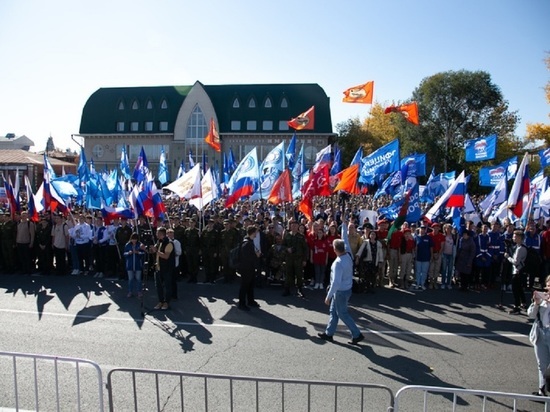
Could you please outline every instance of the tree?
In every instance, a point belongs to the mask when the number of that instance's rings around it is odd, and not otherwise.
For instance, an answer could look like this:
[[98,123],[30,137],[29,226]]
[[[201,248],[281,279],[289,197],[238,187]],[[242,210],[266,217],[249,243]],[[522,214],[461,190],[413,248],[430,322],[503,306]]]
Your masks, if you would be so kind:
[[[550,124],[536,123],[527,124],[527,131],[526,140],[534,143],[539,140],[544,141],[546,147],[550,146]],[[546,100],[550,105],[550,81],[545,85]],[[550,71],[550,55],[545,60],[546,66]]]
[[482,71],[473,72],[463,70],[444,72],[425,78],[414,91],[411,100],[417,101],[419,108],[420,126],[413,126],[400,119],[396,121],[401,133],[402,147],[421,153],[427,153],[428,162],[435,166],[440,171],[464,169],[464,145],[466,140],[494,134],[498,135],[499,153],[503,155],[500,146],[513,146],[514,134],[519,118],[516,112],[508,111],[508,102],[504,99],[499,87],[492,83],[490,75]]

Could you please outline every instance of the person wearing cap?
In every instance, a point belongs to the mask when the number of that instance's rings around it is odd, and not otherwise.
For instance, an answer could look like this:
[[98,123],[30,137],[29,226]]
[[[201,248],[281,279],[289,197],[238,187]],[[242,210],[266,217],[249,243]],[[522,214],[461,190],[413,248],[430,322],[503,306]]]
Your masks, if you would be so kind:
[[224,283],[230,283],[236,278],[236,270],[229,265],[229,259],[230,251],[236,247],[242,239],[238,229],[236,229],[234,221],[231,217],[223,221],[224,225],[224,229],[220,233],[220,240],[221,246],[220,253]]
[[[388,251],[387,253],[388,245],[387,239],[389,232],[388,228],[389,226],[388,220],[384,219],[380,219],[377,223],[378,228],[376,232],[377,236],[377,239],[381,242],[382,246],[383,260],[378,263],[378,267],[377,280],[376,282],[378,287],[383,287],[384,283],[384,279],[386,271],[386,267],[388,256]],[[390,282],[391,285],[391,279]]]
[[204,267],[205,268],[206,282],[211,283],[215,283],[218,272],[218,262],[220,243],[220,234],[214,229],[214,222],[211,218],[206,221],[206,226],[202,231],[200,238],[200,244]]
[[200,234],[198,228],[196,227],[197,223],[197,219],[193,216],[189,221],[189,227],[185,230],[184,241],[182,245],[187,265],[187,271],[189,275],[188,283],[197,283],[200,263]]
[[430,289],[436,289],[437,285],[437,280],[440,274],[442,262],[442,249],[444,245],[445,240],[445,236],[441,233],[440,229],[441,227],[439,223],[436,222],[431,225],[432,232],[428,234],[432,239],[433,247],[433,251],[428,272],[429,285]]
[[411,275],[412,275],[413,263],[416,245],[415,238],[413,237],[411,229],[407,227],[403,229],[403,236],[400,247],[400,265],[398,278],[399,280],[399,287],[404,288],[402,289],[408,288]]
[[291,220],[290,224],[290,230],[285,233],[283,240],[283,244],[287,249],[285,288],[282,296],[288,296],[292,287],[296,286],[298,296],[304,297],[303,286],[303,269],[306,264],[308,256],[308,247],[304,235],[298,232],[299,223],[295,220]]
[[459,275],[460,281],[460,291],[467,291],[470,285],[476,251],[476,247],[470,230],[462,228],[462,232],[461,237],[458,243],[457,252],[455,262],[455,268]]
[[433,242],[431,237],[427,235],[427,228],[423,223],[420,227],[420,233],[416,236],[415,241],[416,245],[415,249],[416,253],[415,260],[415,270],[416,284],[413,285],[413,288],[419,290],[426,290],[425,283],[426,283],[429,266],[431,260],[433,247]]

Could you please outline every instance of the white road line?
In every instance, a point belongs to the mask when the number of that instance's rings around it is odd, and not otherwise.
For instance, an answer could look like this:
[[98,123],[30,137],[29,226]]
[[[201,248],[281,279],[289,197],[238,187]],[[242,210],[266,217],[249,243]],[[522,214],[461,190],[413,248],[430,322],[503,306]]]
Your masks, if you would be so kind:
[[[97,316],[73,314],[67,313],[41,312],[41,316],[47,315],[57,317],[78,318],[85,319],[108,320],[112,321],[135,322],[138,320],[142,320],[142,318],[124,318],[104,316],[103,315]],[[244,328],[248,325],[236,324],[193,322],[176,322],[171,320],[166,322],[155,319],[155,321],[164,324],[171,324],[185,326],[217,327],[226,328]],[[37,315],[40,313],[36,311],[31,311],[7,309],[0,309],[0,312],[11,313],[15,313]]]

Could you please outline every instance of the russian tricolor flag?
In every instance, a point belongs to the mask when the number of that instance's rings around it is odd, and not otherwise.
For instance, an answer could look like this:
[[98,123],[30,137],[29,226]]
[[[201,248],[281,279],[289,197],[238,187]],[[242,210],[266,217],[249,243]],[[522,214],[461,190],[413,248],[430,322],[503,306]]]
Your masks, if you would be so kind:
[[456,184],[453,190],[450,194],[446,206],[447,208],[456,207],[464,207],[465,202],[466,188],[465,176],[463,171],[459,176],[456,182]]
[[516,217],[520,218],[523,214],[524,209],[527,205],[530,188],[529,167],[528,169],[529,159],[529,154],[526,152],[517,172],[516,177],[512,186],[508,200],[508,207]]
[[226,203],[226,207],[230,207],[234,203],[244,196],[249,196],[255,192],[255,188],[259,186],[259,167],[256,148],[253,148],[242,160],[231,177],[228,186],[229,194]]

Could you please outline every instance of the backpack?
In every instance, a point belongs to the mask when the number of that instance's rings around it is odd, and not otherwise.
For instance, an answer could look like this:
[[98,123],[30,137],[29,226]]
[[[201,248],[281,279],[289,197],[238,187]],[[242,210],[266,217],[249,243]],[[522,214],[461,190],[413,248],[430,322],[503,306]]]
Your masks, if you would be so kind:
[[230,250],[229,255],[229,260],[228,264],[231,269],[238,269],[240,264],[240,257],[241,259],[240,253],[241,255],[242,242],[240,242],[237,246]]

